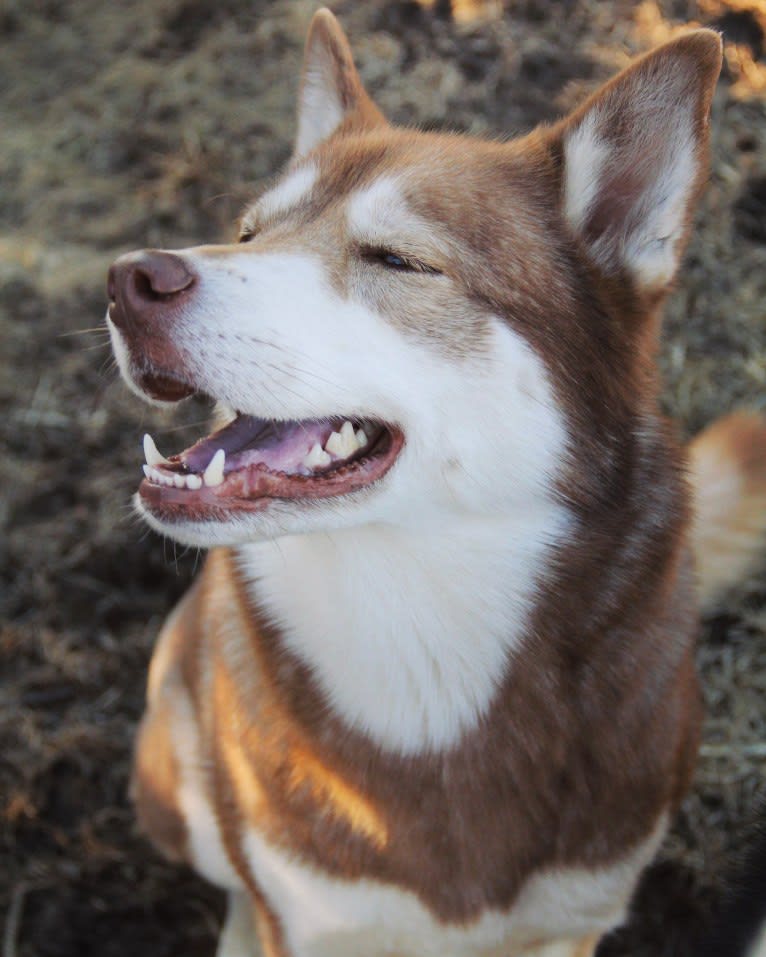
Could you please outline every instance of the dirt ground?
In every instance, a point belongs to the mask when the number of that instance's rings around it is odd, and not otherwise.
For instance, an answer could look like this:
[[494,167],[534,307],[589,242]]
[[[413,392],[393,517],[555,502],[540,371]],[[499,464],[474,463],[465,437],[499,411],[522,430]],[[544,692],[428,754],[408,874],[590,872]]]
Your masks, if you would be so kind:
[[[105,308],[105,271],[113,256],[138,246],[180,246],[227,237],[241,204],[289,155],[300,50],[315,0],[69,0],[0,0],[0,522],[0,914],[5,918],[4,957],[211,955],[222,910],[220,896],[189,873],[164,864],[136,832],[126,794],[128,762],[152,643],[162,618],[190,581],[198,556],[176,553],[132,520],[128,501],[139,480],[141,434],[149,425],[163,449],[181,448],[199,433],[208,410],[197,403],[168,416],[142,406],[118,381],[99,330]],[[399,122],[497,135],[517,132],[557,115],[627,60],[689,22],[715,25],[725,33],[726,64],[713,111],[713,171],[677,292],[668,306],[663,356],[667,407],[690,435],[719,413],[742,404],[766,408],[766,4],[761,0],[671,0],[641,3],[550,0],[485,3],[457,0],[426,10],[413,0],[332,3],[352,38],[361,74],[384,110]],[[658,862],[641,885],[630,924],[602,947],[603,957],[686,956],[690,931],[703,931],[720,902],[724,876],[747,845],[766,765],[766,586],[763,575],[745,584],[704,627],[698,652],[708,710],[697,780]]]

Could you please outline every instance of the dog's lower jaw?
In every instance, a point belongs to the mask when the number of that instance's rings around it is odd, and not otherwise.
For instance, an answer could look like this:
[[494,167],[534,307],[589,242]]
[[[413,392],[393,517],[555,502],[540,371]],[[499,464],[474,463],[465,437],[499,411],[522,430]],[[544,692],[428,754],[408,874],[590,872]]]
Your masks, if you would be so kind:
[[184,515],[165,516],[150,509],[142,496],[137,492],[132,499],[134,510],[154,531],[181,545],[205,549],[220,547],[239,547],[264,542],[275,542],[287,536],[310,534],[323,534],[350,527],[367,524],[371,503],[379,493],[378,486],[370,486],[334,499],[311,500],[264,498],[260,507],[241,512],[228,512],[222,508],[219,516],[208,514],[203,521]]

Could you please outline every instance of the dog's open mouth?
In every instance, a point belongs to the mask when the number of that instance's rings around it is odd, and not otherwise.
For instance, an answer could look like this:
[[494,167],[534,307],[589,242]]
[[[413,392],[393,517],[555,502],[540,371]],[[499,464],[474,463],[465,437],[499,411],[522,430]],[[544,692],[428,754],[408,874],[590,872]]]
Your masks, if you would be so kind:
[[393,464],[404,443],[403,434],[398,428],[370,420],[334,419],[289,421],[272,421],[238,413],[233,421],[180,453],[167,458],[159,453],[150,435],[144,436],[145,478],[139,489],[141,500],[149,510],[166,518],[216,519],[233,510],[258,510],[274,499],[314,499],[342,495],[367,486],[381,478]]

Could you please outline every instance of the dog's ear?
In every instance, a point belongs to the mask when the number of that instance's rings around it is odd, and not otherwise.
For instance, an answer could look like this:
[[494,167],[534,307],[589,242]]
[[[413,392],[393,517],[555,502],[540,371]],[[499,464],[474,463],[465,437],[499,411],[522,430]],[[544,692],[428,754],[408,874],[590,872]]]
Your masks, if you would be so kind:
[[564,217],[594,264],[608,276],[630,276],[638,291],[661,293],[675,276],[686,238],[693,204],[707,173],[710,104],[723,57],[720,35],[708,30],[696,30],[664,45],[638,60],[594,94],[582,107],[551,130],[552,145],[562,164],[562,200]]
[[385,124],[385,120],[364,89],[354,64],[349,42],[339,23],[330,10],[322,8],[313,16],[306,43],[299,100],[297,129],[294,156],[303,156],[341,127],[362,129]]

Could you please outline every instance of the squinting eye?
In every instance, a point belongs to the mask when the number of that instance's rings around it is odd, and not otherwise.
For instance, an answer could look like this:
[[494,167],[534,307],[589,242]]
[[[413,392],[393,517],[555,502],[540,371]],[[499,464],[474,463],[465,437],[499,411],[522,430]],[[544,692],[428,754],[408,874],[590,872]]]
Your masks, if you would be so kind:
[[250,222],[248,225],[242,224],[239,237],[237,241],[243,244],[252,241],[261,231],[261,226],[256,222]]
[[415,258],[401,255],[385,249],[369,248],[364,251],[364,256],[370,261],[381,265],[393,271],[433,274],[440,274],[440,270]]

